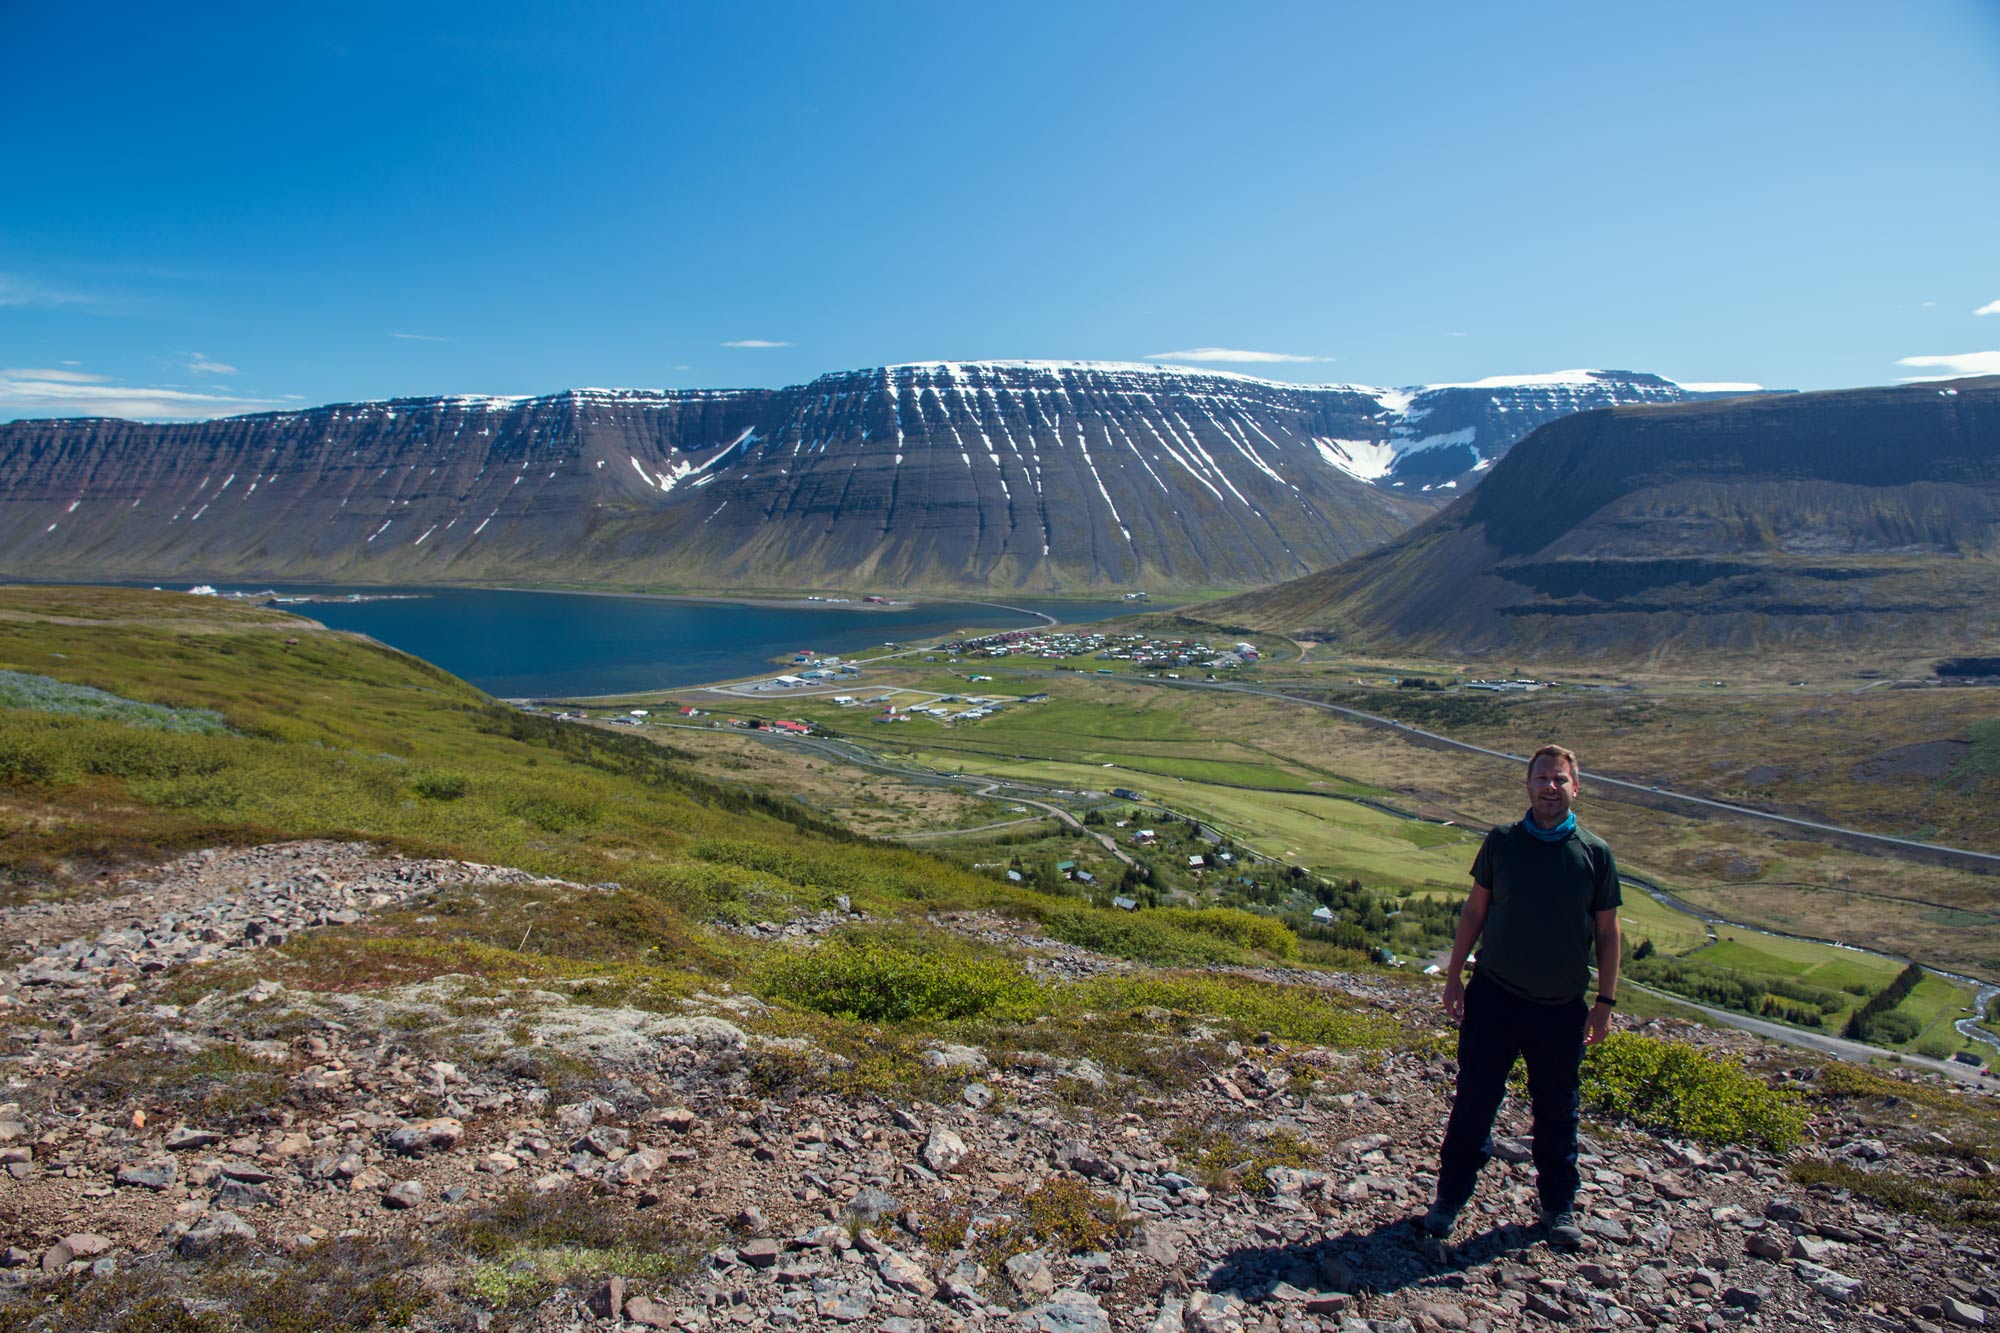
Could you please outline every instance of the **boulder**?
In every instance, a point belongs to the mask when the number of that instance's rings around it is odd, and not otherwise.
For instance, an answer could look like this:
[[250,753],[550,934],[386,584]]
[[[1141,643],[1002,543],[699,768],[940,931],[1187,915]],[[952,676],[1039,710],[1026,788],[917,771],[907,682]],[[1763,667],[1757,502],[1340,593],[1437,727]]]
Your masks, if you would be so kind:
[[948,1172],[958,1165],[968,1153],[968,1149],[962,1138],[952,1130],[939,1127],[931,1130],[920,1155],[924,1165],[932,1171],[942,1174]]
[[418,1155],[433,1151],[447,1150],[455,1146],[464,1135],[464,1125],[458,1119],[451,1117],[439,1117],[410,1123],[393,1130],[387,1137],[386,1143],[391,1150],[408,1155]]
[[232,1244],[254,1241],[258,1232],[230,1211],[218,1211],[208,1215],[181,1235],[176,1244],[176,1251],[184,1258],[203,1258],[214,1254]]
[[1015,1326],[1027,1333],[1111,1333],[1111,1320],[1092,1294],[1080,1290],[1068,1290],[1055,1296],[1045,1303],[1020,1312],[1014,1318]]

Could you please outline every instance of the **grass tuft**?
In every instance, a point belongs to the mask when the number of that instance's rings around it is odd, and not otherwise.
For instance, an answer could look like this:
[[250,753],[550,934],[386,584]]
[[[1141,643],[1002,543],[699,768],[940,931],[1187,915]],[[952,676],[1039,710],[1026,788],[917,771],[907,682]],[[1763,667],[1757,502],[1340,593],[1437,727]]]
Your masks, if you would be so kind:
[[1886,1169],[1864,1170],[1850,1164],[1812,1157],[1789,1165],[1790,1178],[1804,1185],[1829,1185],[1905,1214],[1923,1217],[1947,1226],[1962,1226],[2000,1232],[2000,1179],[1984,1176],[1932,1180]]

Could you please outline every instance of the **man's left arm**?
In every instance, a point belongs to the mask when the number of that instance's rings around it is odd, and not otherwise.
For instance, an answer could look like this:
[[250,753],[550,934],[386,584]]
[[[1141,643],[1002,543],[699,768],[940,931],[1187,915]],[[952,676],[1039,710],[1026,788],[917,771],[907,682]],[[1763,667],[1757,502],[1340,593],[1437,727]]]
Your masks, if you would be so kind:
[[1597,987],[1593,997],[1585,1037],[1586,1046],[1602,1040],[1609,1034],[1613,1012],[1612,1005],[1598,1002],[1596,996],[1615,998],[1621,955],[1621,936],[1616,907],[1593,913],[1598,974]]

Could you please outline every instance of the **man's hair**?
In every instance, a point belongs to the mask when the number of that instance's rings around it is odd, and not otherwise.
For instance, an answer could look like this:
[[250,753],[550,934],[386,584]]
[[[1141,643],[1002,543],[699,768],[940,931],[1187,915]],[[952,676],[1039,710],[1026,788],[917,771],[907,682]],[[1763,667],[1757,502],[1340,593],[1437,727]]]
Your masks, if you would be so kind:
[[1557,745],[1549,744],[1539,748],[1530,756],[1528,768],[1531,774],[1536,761],[1545,757],[1557,759],[1567,765],[1573,780],[1580,779],[1580,766],[1576,756],[1571,750]]

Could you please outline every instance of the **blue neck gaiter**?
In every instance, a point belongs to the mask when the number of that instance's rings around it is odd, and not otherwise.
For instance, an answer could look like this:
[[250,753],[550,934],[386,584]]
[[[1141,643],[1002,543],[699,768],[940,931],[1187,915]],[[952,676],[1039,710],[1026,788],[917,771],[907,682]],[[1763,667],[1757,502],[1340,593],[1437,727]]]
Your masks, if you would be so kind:
[[1522,827],[1533,836],[1542,841],[1551,843],[1561,841],[1569,837],[1576,830],[1577,822],[1573,811],[1570,811],[1558,825],[1551,829],[1545,829],[1536,823],[1531,812],[1520,821]]

